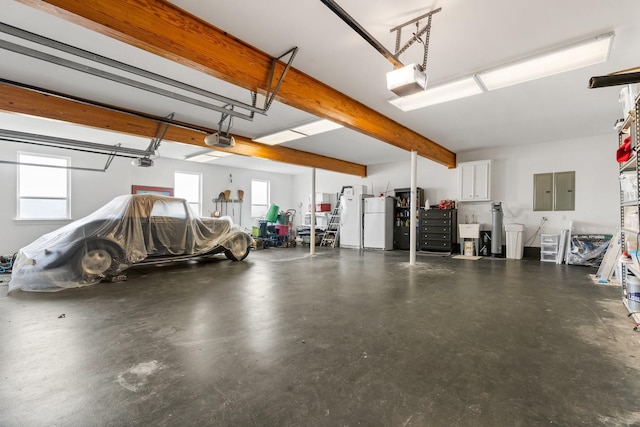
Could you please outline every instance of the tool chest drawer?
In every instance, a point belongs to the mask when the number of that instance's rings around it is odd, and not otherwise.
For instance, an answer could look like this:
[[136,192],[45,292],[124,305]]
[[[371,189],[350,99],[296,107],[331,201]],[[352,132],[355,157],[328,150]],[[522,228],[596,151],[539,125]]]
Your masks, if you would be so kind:
[[424,217],[427,219],[451,219],[453,215],[453,210],[435,209],[431,209],[424,211]]
[[423,242],[421,249],[422,250],[444,250],[451,251],[452,249],[452,242],[450,241],[434,240],[427,240]]
[[436,233],[441,234],[439,233],[450,234],[451,232],[451,227],[447,226],[436,226],[422,225],[421,228],[421,232],[424,233]]
[[420,237],[422,239],[426,241],[429,240],[444,240],[446,241],[451,239],[451,238],[450,234],[446,234],[426,233],[422,233]]

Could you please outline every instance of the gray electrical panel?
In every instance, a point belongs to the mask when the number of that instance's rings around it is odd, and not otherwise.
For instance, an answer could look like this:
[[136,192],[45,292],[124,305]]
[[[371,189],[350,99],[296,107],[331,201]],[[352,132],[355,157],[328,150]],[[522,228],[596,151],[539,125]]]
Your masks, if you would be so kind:
[[543,174],[534,174],[534,182],[533,191],[534,195],[533,208],[534,211],[553,211],[553,173],[545,173]]
[[575,210],[575,171],[569,171],[567,172],[546,173],[540,174],[534,174],[533,197],[533,211],[571,211]]
[[575,172],[571,171],[572,172],[559,172],[554,174],[554,210],[559,211],[571,211],[575,210]]

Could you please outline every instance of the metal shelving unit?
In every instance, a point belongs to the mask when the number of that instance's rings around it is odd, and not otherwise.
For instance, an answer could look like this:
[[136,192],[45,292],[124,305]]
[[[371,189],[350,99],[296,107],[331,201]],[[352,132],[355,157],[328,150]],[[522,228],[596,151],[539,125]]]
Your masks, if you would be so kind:
[[[629,160],[620,164],[620,211],[621,241],[622,249],[634,254],[629,262],[622,263],[620,270],[622,272],[620,280],[622,287],[622,301],[636,324],[640,322],[640,314],[629,306],[635,302],[629,300],[630,274],[640,279],[640,266],[638,262],[640,254],[640,202],[638,190],[638,182],[640,182],[640,169],[638,165],[638,158],[640,135],[640,127],[637,123],[640,119],[640,97],[636,97],[635,102],[635,114],[629,114],[623,124],[618,134],[618,144],[622,144],[627,135],[631,136],[632,151]],[[623,181],[630,179],[633,186],[632,191],[629,191],[629,183],[623,186]]]
[[[411,189],[409,188],[394,189],[395,196],[394,219],[394,241],[393,245],[394,249],[409,250],[410,248],[410,205]],[[418,186],[416,189],[416,200],[418,209],[423,204],[424,196],[424,190]],[[416,247],[419,239],[416,239]]]

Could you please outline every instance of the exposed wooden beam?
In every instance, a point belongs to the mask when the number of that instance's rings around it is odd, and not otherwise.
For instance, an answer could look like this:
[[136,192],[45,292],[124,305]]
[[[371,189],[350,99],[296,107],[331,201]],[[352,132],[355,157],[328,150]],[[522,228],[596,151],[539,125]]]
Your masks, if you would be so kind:
[[[186,12],[171,3],[161,0],[98,0],[88,1],[66,0],[19,0],[25,3],[142,49],[188,66],[218,78],[248,89],[262,91],[266,89],[271,60],[271,56],[229,35],[205,21]],[[288,72],[278,92],[278,100],[293,107],[333,121],[360,132],[403,149],[416,152],[421,156],[452,168],[456,166],[456,156],[453,152],[292,67]]]
[[[146,117],[141,117],[142,113],[131,112],[132,114],[44,93],[0,82],[0,110],[48,118],[62,121],[151,139],[156,135],[159,121]],[[317,168],[364,177],[366,176],[366,166],[329,157],[280,146],[271,146],[254,142],[240,135],[234,135],[236,146],[228,149],[216,147],[216,150],[292,164]],[[196,130],[170,125],[165,135],[166,140],[184,143],[207,148],[212,148],[204,144],[204,136],[215,131],[211,129]]]

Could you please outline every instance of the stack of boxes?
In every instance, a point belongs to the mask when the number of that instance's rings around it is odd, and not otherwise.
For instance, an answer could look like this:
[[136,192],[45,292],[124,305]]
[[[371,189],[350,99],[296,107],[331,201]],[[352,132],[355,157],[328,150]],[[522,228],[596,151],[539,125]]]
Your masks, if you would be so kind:
[[[320,227],[327,228],[329,217],[331,213],[333,204],[335,202],[336,196],[329,193],[316,193],[315,207],[316,217],[316,225]],[[311,225],[311,196],[309,196],[309,202],[307,206],[307,211],[304,218],[304,225]]]

